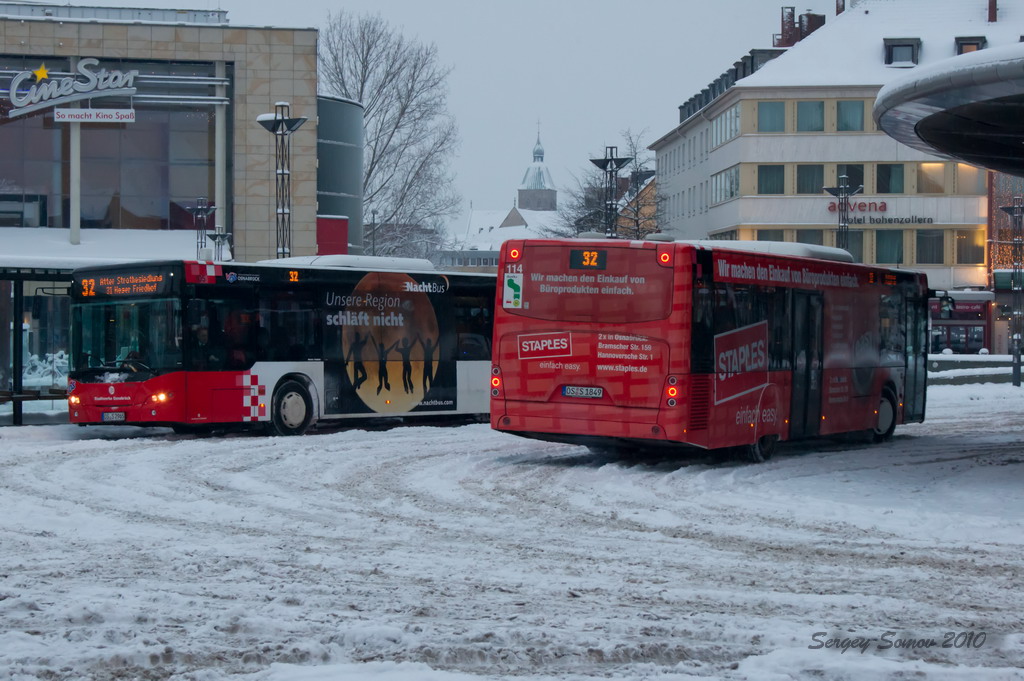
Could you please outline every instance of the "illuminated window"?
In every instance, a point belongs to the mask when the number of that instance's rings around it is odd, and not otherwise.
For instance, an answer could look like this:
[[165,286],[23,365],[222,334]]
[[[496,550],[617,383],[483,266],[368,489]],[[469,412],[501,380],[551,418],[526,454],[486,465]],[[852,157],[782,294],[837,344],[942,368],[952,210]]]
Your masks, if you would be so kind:
[[987,173],[982,169],[966,164],[958,163],[956,166],[956,176],[957,194],[982,195],[986,194],[986,181]]
[[945,163],[929,162],[919,164],[918,171],[917,194],[940,194],[945,192]]
[[963,54],[980,50],[986,47],[987,42],[985,36],[973,36],[971,37],[959,37],[955,38],[956,55]]
[[985,254],[985,231],[981,229],[972,229],[968,230],[956,230],[955,234],[956,252],[956,260],[957,264],[984,264]]

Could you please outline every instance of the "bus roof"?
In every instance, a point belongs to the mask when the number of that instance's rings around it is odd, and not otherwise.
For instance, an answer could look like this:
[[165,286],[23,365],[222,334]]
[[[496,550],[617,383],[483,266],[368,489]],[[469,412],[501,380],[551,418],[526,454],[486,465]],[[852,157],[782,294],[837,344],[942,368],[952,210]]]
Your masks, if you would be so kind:
[[[750,241],[700,240],[672,240],[670,242],[688,244],[713,250],[728,250],[810,258],[851,263],[855,262],[853,256],[846,250],[833,247],[793,242],[763,241]],[[661,241],[660,238],[653,241]]]
[[337,268],[347,268],[363,270],[426,271],[436,270],[433,263],[428,259],[378,256],[336,254],[334,255],[308,256],[299,256],[258,261],[254,264],[288,267],[307,266]]

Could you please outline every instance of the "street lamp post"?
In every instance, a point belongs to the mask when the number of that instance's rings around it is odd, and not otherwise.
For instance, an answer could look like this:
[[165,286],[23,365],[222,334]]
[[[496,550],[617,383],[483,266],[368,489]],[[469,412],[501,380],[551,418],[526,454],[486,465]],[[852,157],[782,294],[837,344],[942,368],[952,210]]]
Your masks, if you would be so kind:
[[1012,313],[1010,327],[1010,346],[1012,357],[1012,384],[1018,388],[1021,384],[1021,364],[1022,334],[1024,334],[1024,229],[1021,222],[1024,217],[1024,198],[1015,195],[1012,205],[999,207],[1010,216],[1012,229],[1010,243],[1012,264],[1011,277]]
[[291,240],[291,192],[290,169],[290,135],[298,129],[308,119],[304,117],[291,118],[290,113],[290,104],[286,102],[276,102],[274,113],[263,114],[257,117],[257,122],[275,136],[276,216],[277,244],[276,257],[281,258],[290,256]]
[[848,178],[845,174],[839,176],[839,186],[822,188],[827,192],[836,197],[838,201],[838,226],[836,240],[837,247],[848,251],[849,245],[849,198],[863,191],[863,185],[850,189],[848,182]]
[[611,238],[617,237],[616,218],[617,213],[616,208],[617,199],[616,195],[618,171],[627,164],[632,161],[633,157],[617,157],[617,146],[606,146],[604,158],[590,159],[593,164],[605,172],[605,211],[604,216],[606,237]]
[[206,247],[207,229],[207,224],[209,216],[216,210],[216,206],[210,206],[207,197],[198,197],[194,207],[187,208],[188,212],[193,215],[193,223],[196,231],[197,245],[197,250],[196,254],[197,260],[202,260],[202,250]]
[[371,210],[372,224],[372,230],[371,234],[372,242],[372,249],[371,254],[376,256],[376,239],[377,225],[376,216],[377,212],[375,208]]

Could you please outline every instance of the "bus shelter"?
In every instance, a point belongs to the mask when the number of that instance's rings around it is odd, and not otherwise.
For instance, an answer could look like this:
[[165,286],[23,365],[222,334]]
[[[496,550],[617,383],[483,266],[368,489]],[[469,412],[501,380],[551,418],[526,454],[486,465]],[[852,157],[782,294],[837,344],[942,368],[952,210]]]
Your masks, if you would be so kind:
[[71,269],[0,266],[0,425],[20,425],[29,423],[66,422],[66,397],[70,327],[68,286],[71,280]]

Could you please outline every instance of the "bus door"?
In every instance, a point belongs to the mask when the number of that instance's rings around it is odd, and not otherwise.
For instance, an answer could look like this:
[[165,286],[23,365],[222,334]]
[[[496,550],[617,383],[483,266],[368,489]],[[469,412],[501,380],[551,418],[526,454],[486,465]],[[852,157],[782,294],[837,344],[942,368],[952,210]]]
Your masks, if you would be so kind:
[[906,300],[906,339],[905,343],[906,361],[906,381],[904,399],[904,422],[914,422],[923,420],[925,410],[927,346],[928,338],[928,319],[929,313],[928,300],[924,298],[908,296]]
[[790,420],[790,438],[812,437],[818,434],[821,414],[823,352],[823,298],[821,292],[793,290],[793,363]]

